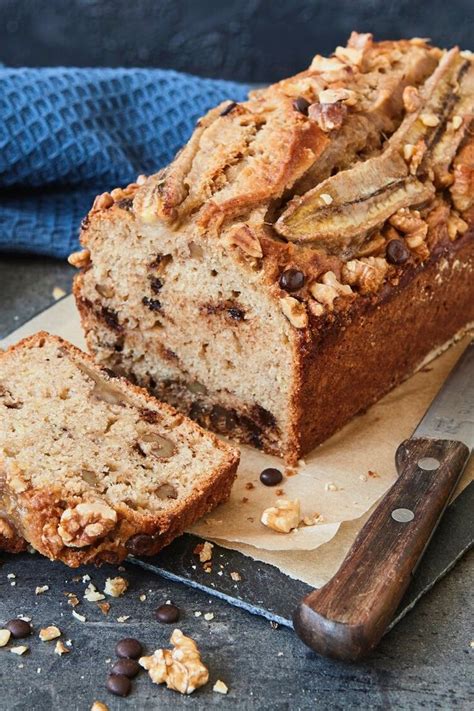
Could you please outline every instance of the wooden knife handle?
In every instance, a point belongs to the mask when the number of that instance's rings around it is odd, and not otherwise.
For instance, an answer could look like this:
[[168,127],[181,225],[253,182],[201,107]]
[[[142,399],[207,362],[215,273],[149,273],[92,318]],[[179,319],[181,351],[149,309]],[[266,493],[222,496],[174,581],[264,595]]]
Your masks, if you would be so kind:
[[421,439],[411,439],[403,442],[397,450],[396,461],[399,476],[360,532],[337,573],[325,586],[312,592],[301,601],[295,612],[293,620],[295,631],[305,643],[318,653],[345,660],[356,660],[365,655],[376,646],[394,615],[416,567],[438,523],[471,453],[464,444],[456,441]]

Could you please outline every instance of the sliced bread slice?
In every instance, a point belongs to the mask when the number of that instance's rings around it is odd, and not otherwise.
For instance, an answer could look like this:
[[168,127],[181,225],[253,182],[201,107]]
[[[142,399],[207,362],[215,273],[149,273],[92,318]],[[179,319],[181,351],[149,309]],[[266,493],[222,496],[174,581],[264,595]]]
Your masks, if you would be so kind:
[[223,443],[169,406],[159,402],[144,390],[98,367],[90,357],[60,338],[42,332],[15,345],[0,355],[0,545],[13,552],[22,548],[22,538],[47,557],[60,560],[73,567],[94,561],[119,562],[128,554],[153,555],[198,519],[228,497],[235,475],[239,458],[238,451]]

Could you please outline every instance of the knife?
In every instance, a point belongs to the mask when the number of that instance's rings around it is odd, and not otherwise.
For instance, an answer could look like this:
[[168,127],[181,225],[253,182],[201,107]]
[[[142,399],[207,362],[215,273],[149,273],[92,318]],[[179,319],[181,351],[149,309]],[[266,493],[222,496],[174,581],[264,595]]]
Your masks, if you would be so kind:
[[459,360],[412,435],[398,447],[395,458],[398,477],[360,532],[335,576],[323,587],[313,591],[301,600],[294,613],[293,625],[300,638],[317,653],[349,661],[355,661],[366,655],[377,645],[392,619],[469,459],[474,443],[474,341],[472,341]]

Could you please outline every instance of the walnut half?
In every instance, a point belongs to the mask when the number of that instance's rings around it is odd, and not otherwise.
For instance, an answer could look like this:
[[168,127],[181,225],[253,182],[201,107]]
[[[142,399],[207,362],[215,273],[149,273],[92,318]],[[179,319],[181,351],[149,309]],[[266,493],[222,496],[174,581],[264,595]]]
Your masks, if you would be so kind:
[[139,664],[148,671],[152,682],[157,684],[166,683],[168,688],[184,694],[191,694],[194,690],[207,683],[209,676],[208,668],[202,663],[199,651],[195,642],[190,638],[185,636],[179,629],[175,629],[172,634],[170,640],[174,646],[174,650],[162,649],[156,650],[153,655],[139,658]]
[[114,528],[117,521],[117,515],[116,511],[106,504],[99,501],[88,503],[81,503],[72,508],[67,508],[62,514],[58,528],[58,533],[64,544],[69,547],[84,547],[90,545],[96,540],[103,537]]
[[284,533],[288,533],[299,526],[301,518],[300,503],[298,499],[293,500],[280,500],[276,502],[276,506],[265,509],[262,514],[261,521],[264,525],[278,532]]

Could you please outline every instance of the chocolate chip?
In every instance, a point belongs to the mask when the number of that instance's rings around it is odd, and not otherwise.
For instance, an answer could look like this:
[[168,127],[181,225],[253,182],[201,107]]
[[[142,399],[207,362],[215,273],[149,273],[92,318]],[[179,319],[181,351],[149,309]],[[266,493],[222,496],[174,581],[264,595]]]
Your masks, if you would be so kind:
[[163,604],[156,609],[155,613],[156,619],[160,622],[168,624],[174,623],[178,621],[180,616],[179,608],[174,605],[170,604]]
[[280,275],[279,284],[281,288],[289,292],[297,291],[304,285],[305,281],[305,277],[304,273],[297,269],[291,268],[286,270]]
[[150,277],[150,286],[152,291],[156,294],[158,294],[162,288],[163,287],[163,283],[161,279],[157,277]]
[[407,247],[403,241],[398,239],[393,239],[388,242],[386,249],[386,257],[388,262],[395,265],[403,264],[410,257],[410,253]]
[[310,104],[304,97],[299,97],[293,100],[293,108],[304,115],[307,115]]
[[107,679],[107,690],[111,693],[117,696],[124,697],[128,696],[131,690],[131,683],[130,679],[126,676],[122,674],[110,674]]
[[161,303],[159,300],[155,299],[151,299],[147,297],[143,297],[142,302],[145,306],[146,306],[152,311],[159,311],[161,308]]
[[245,314],[245,312],[241,309],[236,307],[232,307],[227,310],[227,311],[230,317],[235,320],[240,321],[244,320]]
[[133,555],[137,556],[146,555],[150,555],[154,551],[156,539],[154,536],[146,534],[137,534],[127,540],[125,546],[128,551]]
[[275,486],[281,483],[283,479],[283,475],[278,469],[274,468],[266,468],[261,472],[260,477],[260,481],[266,486]]
[[30,623],[24,620],[17,618],[7,621],[6,627],[10,632],[13,638],[17,639],[21,638],[25,638],[31,634],[32,630]]
[[237,418],[233,411],[224,408],[216,404],[212,409],[210,416],[212,425],[216,430],[226,432],[234,429],[237,423]]
[[115,650],[118,657],[123,658],[132,659],[136,659],[141,656],[143,652],[143,648],[141,643],[137,640],[133,638],[124,638],[117,643]]
[[233,101],[230,101],[222,111],[221,110],[220,116],[225,116],[229,114],[237,105],[237,102]]
[[121,658],[112,666],[111,670],[111,674],[118,675],[122,675],[131,679],[135,677],[139,672],[141,668],[137,661],[134,659],[125,658]]
[[116,204],[119,208],[130,212],[133,211],[133,199],[128,197],[129,198],[124,198],[118,201]]
[[113,310],[107,307],[103,306],[101,309],[101,313],[102,317],[107,324],[110,328],[117,331],[121,331],[122,327],[118,319],[118,314]]

